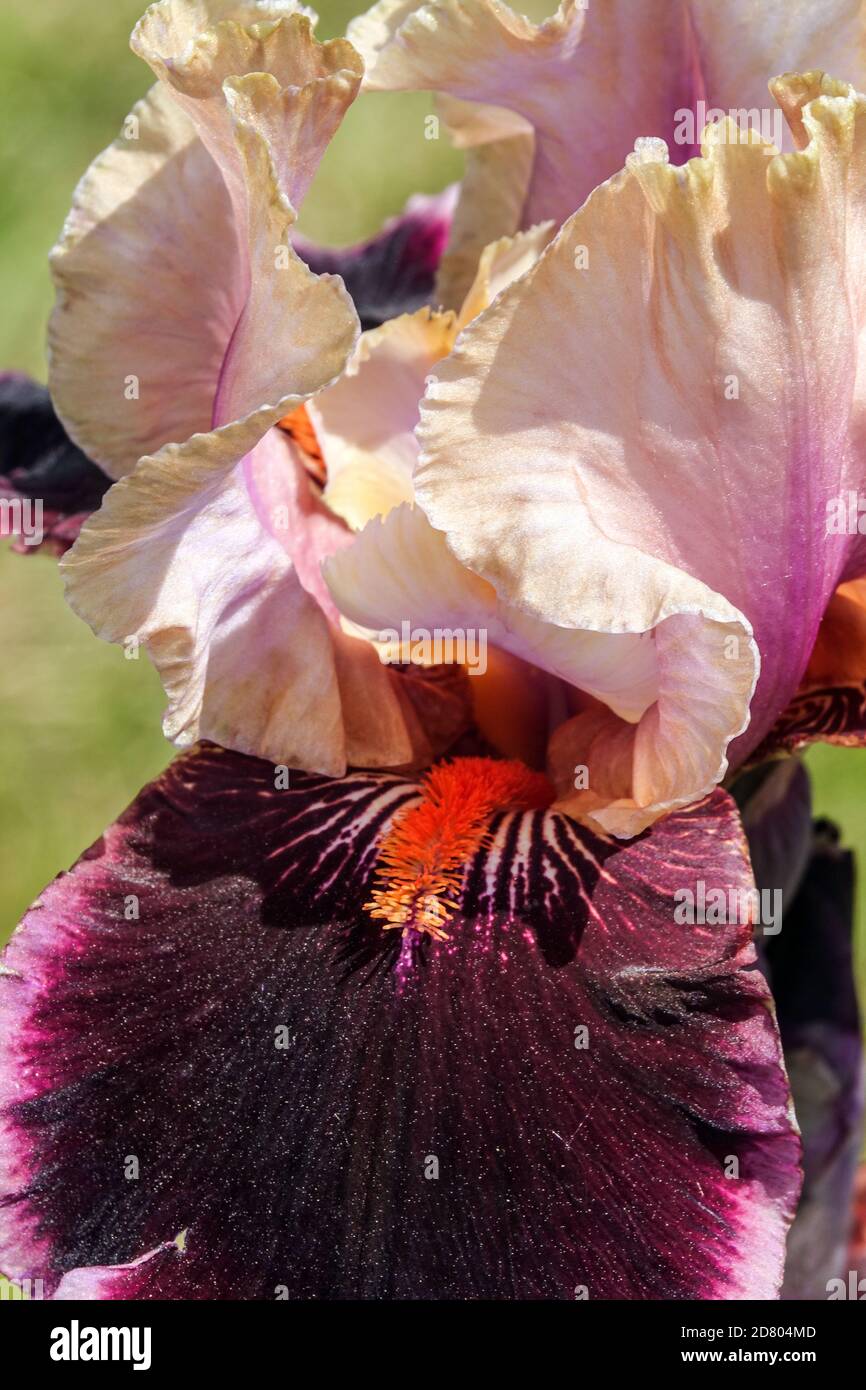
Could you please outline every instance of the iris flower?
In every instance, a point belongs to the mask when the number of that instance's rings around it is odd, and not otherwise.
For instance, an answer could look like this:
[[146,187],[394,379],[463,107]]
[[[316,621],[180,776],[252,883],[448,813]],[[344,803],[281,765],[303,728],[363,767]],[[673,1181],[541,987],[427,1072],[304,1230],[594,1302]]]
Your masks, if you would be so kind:
[[[1,984],[0,1270],[62,1298],[770,1298],[810,1296],[844,1264],[863,1075],[850,946],[851,861],[827,826],[813,827],[799,749],[818,737],[855,745],[866,740],[866,554],[856,501],[866,481],[862,340],[866,316],[866,105],[861,4],[569,1],[537,27],[494,0],[382,0],[338,41],[319,43],[310,12],[288,0],[157,0],[131,38],[158,81],[82,180],[53,260],[50,397],[13,375],[0,381],[6,495],[46,498],[72,607],[106,640],[145,647],[165,685],[165,735],[186,751],[30,910],[8,948]],[[461,188],[412,203],[369,244],[329,253],[296,235],[295,218],[327,144],[362,87],[433,90],[468,164]],[[756,886],[784,903],[769,924]],[[702,139],[685,116],[712,110]]]

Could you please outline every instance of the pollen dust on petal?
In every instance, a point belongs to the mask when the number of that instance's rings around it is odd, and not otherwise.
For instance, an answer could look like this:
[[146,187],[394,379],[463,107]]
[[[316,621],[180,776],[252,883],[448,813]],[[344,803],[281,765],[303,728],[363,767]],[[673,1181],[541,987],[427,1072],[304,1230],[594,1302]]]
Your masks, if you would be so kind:
[[321,486],[326,482],[327,470],[323,454],[306,406],[302,404],[278,422],[279,428],[289,435],[302,452],[307,471]]
[[375,887],[370,901],[364,905],[372,917],[382,921],[384,930],[401,929],[404,936],[413,931],[428,934],[438,940],[447,940],[446,923],[459,906],[459,895],[466,863],[489,839],[489,820],[496,811],[542,809],[551,804],[555,794],[546,777],[517,760],[503,761],[479,757],[465,757],[433,767],[421,781],[422,800],[396,818],[379,849]]

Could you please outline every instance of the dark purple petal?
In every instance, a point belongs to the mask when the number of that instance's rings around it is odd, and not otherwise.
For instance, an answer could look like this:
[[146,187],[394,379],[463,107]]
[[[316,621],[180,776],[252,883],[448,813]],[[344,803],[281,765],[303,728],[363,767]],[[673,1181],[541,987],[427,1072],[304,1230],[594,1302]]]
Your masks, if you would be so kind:
[[854,872],[852,854],[839,847],[833,826],[817,823],[808,870],[796,898],[785,914],[783,931],[766,945],[770,975],[796,1113],[804,1139],[804,1187],[796,1219],[790,1233],[783,1298],[826,1299],[828,1279],[846,1277],[853,1215],[853,1187],[863,1135],[863,1048],[855,987],[852,945]]
[[860,683],[817,686],[800,690],[776,722],[766,739],[749,760],[757,764],[781,751],[794,752],[819,741],[841,746],[860,747],[866,744],[866,681]]
[[741,774],[732,787],[732,794],[740,807],[756,883],[759,889],[780,892],[783,911],[793,901],[813,851],[813,829],[811,809],[811,787],[808,773],[799,759],[792,757],[769,762]]
[[756,936],[762,964],[771,981],[797,1117],[803,1134],[805,1182],[797,1215],[789,1235],[784,1297],[791,1299],[827,1298],[827,1280],[847,1276],[847,1248],[853,1215],[852,1188],[863,1129],[863,1054],[857,1010],[852,949],[853,863],[851,854],[838,848],[836,835],[828,825],[813,826],[808,774],[797,758],[786,758],[746,772],[732,788],[741,808],[758,888],[781,891],[783,909],[781,934]]
[[[468,1299],[774,1298],[780,1281],[786,1228],[799,1189],[798,1144],[788,1121],[788,1092],[764,979],[754,968],[749,926],[683,926],[674,919],[674,892],[702,877],[709,885],[745,888],[750,882],[736,809],[723,791],[629,843],[601,840],[552,812],[502,813],[491,823],[493,842],[470,862],[448,942],[382,930],[364,911],[381,834],[417,786],[392,775],[356,773],[336,782],[293,773],[291,790],[275,791],[272,766],[207,746],[176,762],[29,913],[9,948],[0,993],[4,1121],[0,1265],[8,1274],[111,1297]],[[185,1231],[183,1254],[170,1246]]]
[[456,197],[456,189],[450,188],[435,196],[417,195],[409,200],[402,214],[390,220],[374,238],[355,246],[337,249],[319,247],[302,237],[295,237],[295,249],[316,274],[337,274],[342,277],[352,297],[363,328],[372,328],[391,318],[414,311],[432,301],[436,274],[449,233]]
[[111,480],[71,442],[54,410],[47,389],[20,373],[0,373],[0,503],[0,535],[17,535],[15,549],[27,554],[44,546],[61,555],[73,544],[86,517],[99,506]]

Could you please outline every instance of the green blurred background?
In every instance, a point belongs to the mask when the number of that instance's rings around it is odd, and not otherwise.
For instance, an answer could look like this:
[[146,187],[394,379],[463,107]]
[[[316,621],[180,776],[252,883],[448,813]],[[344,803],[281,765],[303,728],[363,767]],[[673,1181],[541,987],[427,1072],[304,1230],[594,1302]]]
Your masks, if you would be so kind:
[[[148,662],[127,662],[119,649],[103,645],[65,608],[54,561],[42,556],[19,557],[0,550],[0,692],[4,709],[0,721],[0,846],[0,940],[47,881],[75,859],[172,755],[159,730],[162,694]],[[128,34],[145,5],[139,0],[4,0],[0,9],[0,88],[4,114],[0,139],[0,367],[18,367],[45,379],[44,334],[52,293],[45,259],[67,211],[74,185],[93,156],[115,136],[129,107],[150,86],[150,71],[128,50]],[[328,153],[300,222],[306,233],[337,245],[370,234],[415,191],[435,191],[460,174],[460,160],[446,143],[424,139],[424,118],[432,109],[428,95],[365,98],[356,103]],[[866,753],[820,748],[810,753],[818,811],[840,822],[846,841],[862,853],[866,847],[866,812],[863,795]],[[342,33],[348,19],[368,6],[351,0],[319,0],[321,37]],[[531,0],[520,7],[537,17],[554,9],[554,4]]]

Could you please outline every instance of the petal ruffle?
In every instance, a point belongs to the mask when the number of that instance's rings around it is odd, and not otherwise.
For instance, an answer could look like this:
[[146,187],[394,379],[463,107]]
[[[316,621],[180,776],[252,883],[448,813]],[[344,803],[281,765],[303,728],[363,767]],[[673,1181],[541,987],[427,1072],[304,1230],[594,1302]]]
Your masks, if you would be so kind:
[[[249,452],[232,442],[235,426],[142,460],[134,474],[117,484],[62,564],[70,606],[105,640],[120,643],[133,638],[145,646],[159,672],[169,701],[164,721],[165,736],[185,747],[202,737],[285,764],[339,776],[348,765],[400,767],[445,751],[431,745],[406,698],[401,682],[383,667],[368,644],[343,634],[324,612],[317,593],[308,590],[318,575],[311,535],[322,553],[338,543],[333,522],[297,523],[297,517],[315,506],[306,476],[282,431],[273,430]],[[260,512],[262,498],[288,507],[286,518]]]
[[222,173],[232,201],[240,241],[245,251],[245,301],[222,364],[213,407],[213,424],[221,425],[257,412],[263,421],[261,433],[281,415],[264,402],[282,401],[300,363],[343,349],[343,361],[356,332],[357,319],[343,284],[334,278],[312,276],[291,247],[290,232],[317,165],[359,88],[363,66],[353,47],[342,39],[319,44],[306,14],[286,14],[284,5],[275,19],[265,23],[262,7],[242,7],[245,23],[223,18],[201,36],[190,30],[188,9],[176,0],[160,0],[147,11],[133,33],[132,47],[148,62],[190,120]]
[[[727,0],[690,0],[686,5],[664,0],[562,0],[556,14],[536,26],[498,0],[382,0],[349,26],[348,35],[367,61],[367,85],[378,90],[431,89],[477,105],[474,121],[463,114],[460,143],[507,158],[509,147],[525,162],[526,144],[514,138],[516,118],[534,132],[534,158],[526,199],[513,224],[488,227],[487,240],[549,217],[562,223],[597,186],[620,169],[637,138],[655,137],[668,141],[678,164],[697,152],[701,135],[697,102],[705,112],[737,112],[740,119],[767,123],[767,84],[773,73],[823,68],[866,86],[863,52],[866,24],[859,0],[829,0],[819,5],[803,0]],[[471,183],[464,192],[474,218],[485,216]],[[515,188],[527,185],[517,170]],[[497,116],[484,106],[507,109]]]
[[[492,581],[504,598],[549,621],[606,628],[611,620],[649,627],[680,585],[680,612],[708,611],[708,600],[685,591],[696,582],[718,596],[753,629],[762,664],[748,732],[731,750],[737,762],[759,744],[798,687],[829,600],[858,553],[859,536],[827,533],[825,503],[862,483],[863,406],[859,346],[865,309],[858,248],[866,232],[854,188],[863,160],[866,100],[826,78],[815,77],[778,84],[779,96],[808,132],[808,146],[784,157],[727,124],[702,158],[679,170],[668,166],[663,146],[647,145],[568,222],[541,261],[465,331],[455,351],[435,372],[422,411],[422,459],[416,477],[417,498],[463,562]],[[725,660],[706,671],[725,685]],[[653,569],[660,560],[669,568],[662,584]],[[767,531],[766,517],[780,516],[779,530]],[[844,234],[848,256],[837,253]]]
[[[780,1281],[785,1228],[797,1192],[797,1143],[787,1117],[787,1089],[763,979],[753,968],[748,926],[677,926],[672,896],[696,871],[729,888],[750,883],[734,808],[723,792],[623,847],[596,838],[552,812],[502,813],[491,824],[492,842],[467,864],[450,942],[383,932],[364,911],[381,837],[393,816],[418,798],[414,783],[367,773],[330,783],[300,775],[279,792],[270,766],[207,747],[177,762],[31,911],[10,946],[0,987],[4,1136],[0,1268],[82,1296],[254,1298],[774,1298]],[[170,1248],[185,1231],[183,1254]]]
[[384,632],[394,632],[389,645],[403,646],[402,626],[424,633],[474,634],[486,660],[486,644],[512,653],[605,701],[622,719],[636,722],[657,696],[657,670],[654,644],[641,635],[584,632],[538,621],[500,601],[491,585],[462,566],[450,552],[443,535],[433,529],[419,508],[403,505],[366,527],[355,541],[325,562],[325,577],[340,612],[388,646]]
[[[136,32],[136,46],[164,80],[128,117],[122,136],[94,164],[81,184],[52,263],[59,294],[51,329],[51,388],[60,414],[74,439],[115,477],[131,472],[139,458],[211,428],[255,414],[259,436],[292,406],[287,397],[321,350],[329,371],[311,378],[313,390],[338,373],[357,334],[357,317],[341,282],[312,274],[292,249],[290,235],[300,197],[360,81],[360,61],[348,44],[318,45],[307,18],[284,4],[236,6],[214,3],[189,9],[164,0],[150,9]],[[216,26],[190,39],[188,25],[217,17]],[[230,8],[254,27],[223,17]],[[81,341],[90,344],[86,360],[80,354]]]

